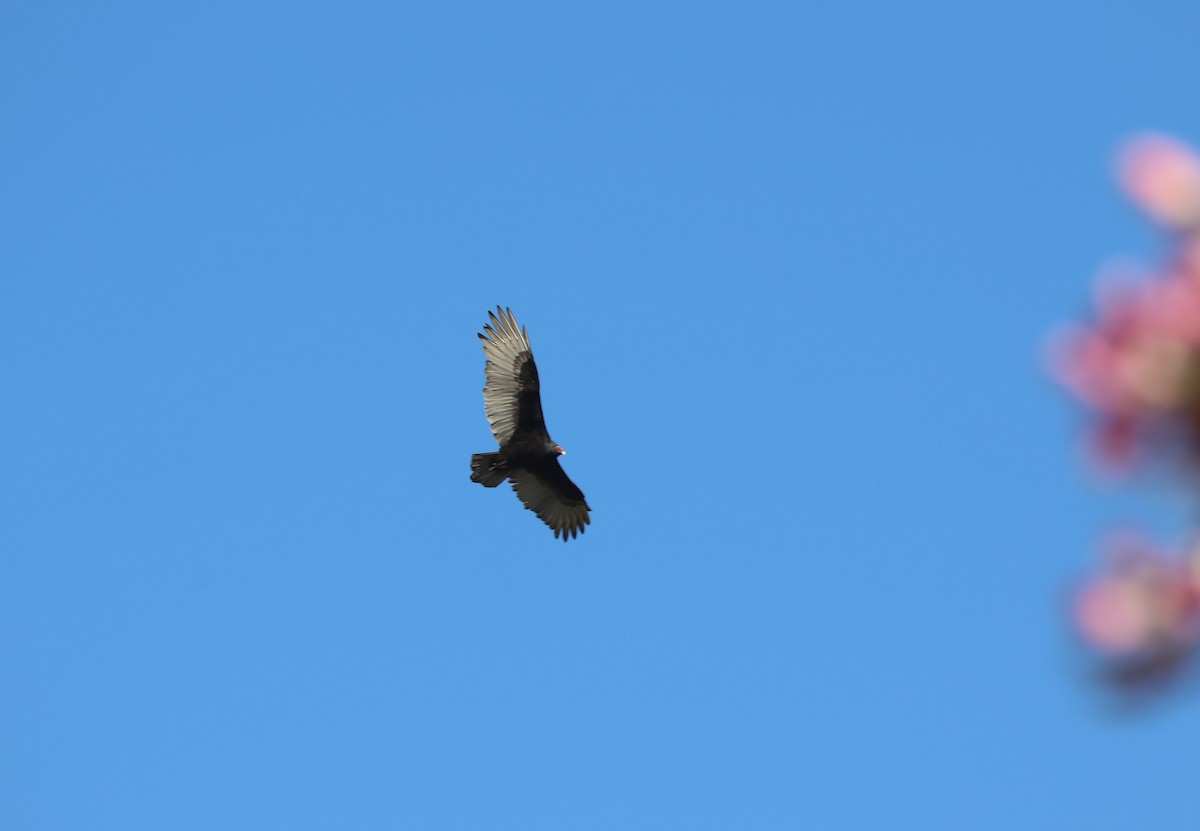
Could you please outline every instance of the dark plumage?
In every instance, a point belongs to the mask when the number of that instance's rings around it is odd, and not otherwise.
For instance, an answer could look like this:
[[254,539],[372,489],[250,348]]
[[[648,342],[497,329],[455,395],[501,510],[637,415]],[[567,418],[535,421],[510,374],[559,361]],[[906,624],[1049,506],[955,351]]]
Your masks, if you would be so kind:
[[471,459],[471,480],[487,487],[496,487],[508,479],[521,502],[565,541],[576,536],[590,523],[589,508],[582,493],[559,466],[558,457],[566,452],[549,437],[543,420],[538,373],[525,328],[518,325],[510,309],[498,309],[489,314],[490,322],[479,335],[486,358],[484,396],[486,415],[499,448],[498,452],[474,454]]

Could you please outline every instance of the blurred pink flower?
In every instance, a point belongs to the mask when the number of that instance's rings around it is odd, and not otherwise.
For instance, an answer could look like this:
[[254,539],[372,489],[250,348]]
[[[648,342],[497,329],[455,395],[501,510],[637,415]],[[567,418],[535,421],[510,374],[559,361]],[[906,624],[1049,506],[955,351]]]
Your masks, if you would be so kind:
[[1164,136],[1146,135],[1130,142],[1120,158],[1120,177],[1128,194],[1151,216],[1175,232],[1170,238],[1172,249],[1162,274],[1103,281],[1098,292],[1096,321],[1068,330],[1054,361],[1055,375],[1098,416],[1094,442],[1100,460],[1124,469],[1150,449],[1162,457],[1182,456],[1200,463],[1200,158],[1182,143]]
[[1115,543],[1110,551],[1108,563],[1084,585],[1075,598],[1074,617],[1077,630],[1092,647],[1116,657],[1150,657],[1192,648],[1200,637],[1200,573],[1196,553],[1183,557],[1154,548],[1139,538],[1128,535]]
[[1180,274],[1108,291],[1100,300],[1097,321],[1091,326],[1068,329],[1054,361],[1057,378],[1098,414],[1097,448],[1104,460],[1124,465],[1131,461],[1138,446],[1167,435],[1183,438],[1200,459],[1200,279]]
[[1122,154],[1119,169],[1120,180],[1130,197],[1153,218],[1170,228],[1187,229],[1200,226],[1200,160],[1189,147],[1169,137],[1150,134],[1130,141]]

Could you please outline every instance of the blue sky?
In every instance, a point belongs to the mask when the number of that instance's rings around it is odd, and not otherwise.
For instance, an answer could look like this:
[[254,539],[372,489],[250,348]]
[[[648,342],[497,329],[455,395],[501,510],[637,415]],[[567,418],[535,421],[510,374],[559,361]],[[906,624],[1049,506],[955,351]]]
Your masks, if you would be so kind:
[[[714,828],[1112,829],[1185,827],[1194,820],[1195,704],[1182,698],[1139,719],[1113,720],[1086,686],[1061,618],[1063,598],[1107,528],[1133,518],[1169,524],[1178,507],[1167,496],[1125,497],[1090,484],[1077,451],[1077,415],[1040,374],[1046,332],[1084,311],[1094,270],[1112,254],[1154,255],[1155,238],[1111,183],[1111,154],[1130,132],[1156,128],[1197,142],[1194,3],[925,3],[902,4],[24,3],[0,10],[0,420],[0,711],[0,826],[17,829]],[[585,537],[564,546],[506,491],[469,483],[468,456],[494,447],[482,411],[483,358],[475,334],[498,302],[528,327],[541,372],[547,422],[595,513]]]

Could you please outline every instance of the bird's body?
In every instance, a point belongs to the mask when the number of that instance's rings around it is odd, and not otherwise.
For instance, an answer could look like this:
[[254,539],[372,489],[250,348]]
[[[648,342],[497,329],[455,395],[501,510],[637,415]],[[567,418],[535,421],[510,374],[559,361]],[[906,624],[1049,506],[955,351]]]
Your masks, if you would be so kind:
[[566,476],[557,459],[566,452],[550,438],[545,427],[540,398],[540,382],[526,331],[518,325],[511,310],[498,308],[495,313],[488,312],[490,321],[479,335],[486,358],[484,396],[486,414],[499,448],[497,452],[474,454],[471,459],[471,480],[493,488],[508,480],[526,508],[533,511],[564,541],[581,533],[590,522],[588,506],[582,491]]

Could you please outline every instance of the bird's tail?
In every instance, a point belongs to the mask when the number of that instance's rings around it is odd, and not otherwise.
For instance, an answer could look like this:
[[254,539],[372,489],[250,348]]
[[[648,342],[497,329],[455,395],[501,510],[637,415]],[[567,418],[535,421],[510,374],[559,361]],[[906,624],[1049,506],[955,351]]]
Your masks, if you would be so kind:
[[473,454],[471,458],[471,481],[477,482],[489,488],[498,486],[508,478],[508,472],[503,468],[499,453],[489,453]]

